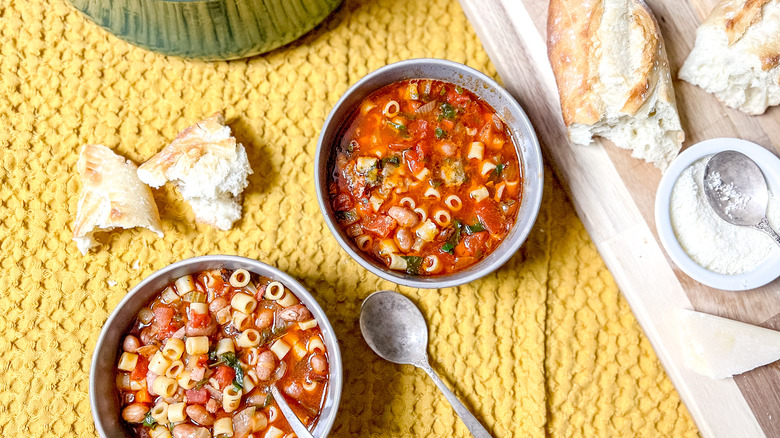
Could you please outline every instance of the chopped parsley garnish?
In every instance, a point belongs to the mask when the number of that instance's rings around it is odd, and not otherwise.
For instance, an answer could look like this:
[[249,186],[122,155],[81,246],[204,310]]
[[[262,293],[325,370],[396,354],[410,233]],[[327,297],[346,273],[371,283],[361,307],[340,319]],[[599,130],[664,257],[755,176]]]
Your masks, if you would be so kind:
[[152,411],[149,411],[144,418],[142,425],[146,427],[153,428],[157,423],[157,421],[152,417],[151,412]]
[[414,256],[401,256],[407,263],[406,273],[413,275],[418,275],[423,259],[422,257]]
[[220,364],[224,364],[234,369],[235,373],[235,378],[232,384],[239,389],[243,389],[244,381],[244,373],[238,360],[234,352],[226,352],[221,355],[218,362],[212,365],[212,367]]
[[508,165],[503,163],[498,163],[496,167],[491,173],[488,179],[490,181],[498,181],[501,177],[504,171]]
[[194,387],[194,389],[198,390],[202,388],[208,383],[208,378],[203,378],[203,379],[196,383],[196,384]]
[[450,104],[444,101],[439,108],[441,112],[438,118],[439,122],[443,119],[454,120],[456,116],[457,112],[455,108]]
[[399,156],[395,155],[394,156],[382,158],[380,162],[381,162],[382,167],[383,167],[389,164],[398,166],[400,164],[400,160]]
[[485,231],[485,229],[482,223],[478,221],[473,225],[466,225],[465,228],[465,232],[469,235],[473,234],[478,232]]
[[442,87],[439,94],[441,95],[439,96],[442,96],[446,94],[446,87],[442,86]]
[[463,89],[460,85],[456,85],[455,89],[456,93],[461,94],[463,93]]
[[341,212],[336,212],[336,215],[339,220],[346,222],[351,223],[357,220],[357,215],[355,212],[351,211],[339,211]]
[[461,221],[457,220],[453,220],[452,224],[454,231],[449,237],[446,242],[442,247],[441,250],[448,253],[452,254],[455,247],[459,244],[462,232],[463,227]]
[[404,136],[406,136],[407,132],[407,128],[405,124],[395,123],[391,121],[386,122],[400,134]]
[[439,127],[438,126],[435,130],[435,135],[437,139],[441,139],[447,136],[447,135],[446,131],[445,131]]

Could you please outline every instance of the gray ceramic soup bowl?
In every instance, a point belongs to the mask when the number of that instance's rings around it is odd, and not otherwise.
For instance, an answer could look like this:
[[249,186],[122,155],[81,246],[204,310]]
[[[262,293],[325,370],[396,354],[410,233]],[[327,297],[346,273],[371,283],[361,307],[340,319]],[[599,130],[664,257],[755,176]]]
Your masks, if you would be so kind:
[[115,380],[118,355],[125,333],[140,309],[168,284],[184,275],[217,268],[238,269],[242,268],[280,282],[300,299],[312,313],[321,329],[329,358],[329,383],[325,402],[319,419],[313,431],[314,437],[323,437],[327,436],[335,420],[341,396],[343,377],[342,359],[336,336],[324,312],[310,293],[297,281],[280,270],[255,260],[236,256],[215,255],[192,258],[177,262],[157,271],[142,281],[128,293],[112,313],[103,327],[94,351],[90,373],[90,400],[93,418],[99,435],[104,438],[131,437],[122,424]]
[[[437,59],[412,59],[385,66],[367,75],[346,91],[332,110],[325,122],[318,142],[315,160],[315,184],[320,209],[330,230],[343,249],[362,266],[378,276],[401,285],[422,288],[440,288],[460,285],[480,278],[494,271],[506,262],[520,247],[528,235],[537,217],[541,202],[543,189],[543,163],[539,144],[533,128],[524,111],[512,96],[492,79],[476,70],[455,62]],[[491,106],[504,121],[510,129],[521,163],[523,179],[522,201],[515,224],[503,242],[489,255],[471,267],[453,274],[438,276],[416,276],[391,270],[360,251],[355,244],[339,226],[329,199],[328,184],[332,169],[330,160],[333,148],[343,130],[363,100],[380,87],[408,79],[432,79],[453,83],[471,91]]]

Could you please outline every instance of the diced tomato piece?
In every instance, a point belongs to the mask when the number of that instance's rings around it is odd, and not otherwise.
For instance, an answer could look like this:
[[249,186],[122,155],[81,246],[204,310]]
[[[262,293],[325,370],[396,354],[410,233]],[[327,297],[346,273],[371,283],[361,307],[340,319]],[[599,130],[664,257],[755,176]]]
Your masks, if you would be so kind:
[[430,153],[433,146],[430,141],[420,141],[416,143],[414,148],[418,155],[419,160],[424,161]]
[[458,271],[463,269],[476,263],[477,259],[478,258],[467,256],[463,257],[458,257],[452,267],[454,271]]
[[204,388],[199,389],[192,389],[186,390],[185,394],[187,398],[187,404],[199,404],[204,405],[208,402],[209,398],[207,390]]
[[137,360],[136,365],[130,375],[130,379],[134,381],[140,381],[145,380],[147,375],[148,369],[148,362],[145,356],[139,355]]
[[472,100],[469,96],[465,91],[465,90],[461,93],[457,93],[456,89],[450,89],[446,94],[446,101],[455,106],[465,105],[467,103]]
[[477,204],[475,210],[476,214],[480,221],[489,232],[493,234],[497,234],[504,230],[505,224],[503,216],[497,203],[491,199],[486,199]]
[[155,316],[155,320],[160,327],[164,327],[168,326],[171,322],[176,311],[173,308],[164,306],[157,306],[152,310]]
[[455,253],[458,257],[469,256],[478,256],[479,252],[484,252],[489,235],[489,232],[478,232],[464,237],[455,249]]
[[351,197],[347,193],[341,192],[335,199],[333,204],[335,211],[339,212],[342,211],[346,211],[352,208],[353,203]]
[[162,341],[170,338],[179,328],[172,323],[165,326],[161,326],[155,336],[158,340]]
[[207,366],[209,359],[207,354],[203,354],[201,355],[197,355],[197,357],[195,360],[195,365],[199,367],[203,367]]
[[232,368],[224,365],[220,365],[212,377],[217,381],[219,385],[219,389],[224,389],[227,385],[231,384],[235,376],[235,370]]
[[494,127],[492,122],[487,122],[480,131],[478,135],[479,140],[486,145],[492,144],[491,140],[493,135]]
[[354,197],[359,198],[363,196],[365,192],[366,188],[366,181],[364,177],[361,176],[356,179],[350,183],[349,191]]
[[191,311],[190,316],[190,326],[193,328],[203,328],[209,325],[211,321],[211,317],[209,313],[200,313]]
[[397,224],[396,220],[388,216],[381,214],[376,214],[365,219],[362,224],[363,229],[374,234],[382,237],[386,237],[395,229]]
[[418,139],[427,139],[430,135],[429,124],[427,121],[418,119],[413,122],[409,124],[409,132],[413,138]]
[[362,198],[366,201],[364,202],[357,202],[355,206],[355,209],[359,217],[365,217],[369,216],[373,212],[370,203],[368,202],[368,198]]
[[425,168],[423,161],[422,163],[421,155],[416,149],[412,149],[404,152],[404,161],[407,165],[409,169],[413,174],[417,174]]

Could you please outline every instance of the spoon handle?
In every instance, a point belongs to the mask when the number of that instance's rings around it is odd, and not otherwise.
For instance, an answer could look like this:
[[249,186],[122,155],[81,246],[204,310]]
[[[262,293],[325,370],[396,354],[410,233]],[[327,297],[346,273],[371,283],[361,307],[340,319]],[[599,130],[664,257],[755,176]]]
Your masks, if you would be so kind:
[[765,232],[767,234],[780,246],[780,236],[774,231],[770,225],[766,216],[764,216],[761,220],[755,227],[755,228]]
[[275,384],[270,384],[270,390],[276,403],[286,420],[293,430],[297,437],[302,438],[313,438],[313,436],[306,427],[296,415],[289,406],[283,396],[279,391]]
[[452,391],[451,392],[431,367],[427,360],[416,365],[421,368],[428,374],[462,420],[471,433],[476,438],[493,438],[485,428],[459,400]]

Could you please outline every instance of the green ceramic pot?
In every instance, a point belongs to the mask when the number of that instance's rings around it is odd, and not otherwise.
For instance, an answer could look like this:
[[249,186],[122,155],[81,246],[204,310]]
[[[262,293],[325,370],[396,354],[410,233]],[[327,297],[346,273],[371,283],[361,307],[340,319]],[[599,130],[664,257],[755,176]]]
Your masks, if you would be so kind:
[[295,40],[313,28],[328,16],[343,0],[171,0],[70,0],[75,7],[111,33],[131,43],[163,54],[208,60],[222,60],[246,57],[266,52]]

